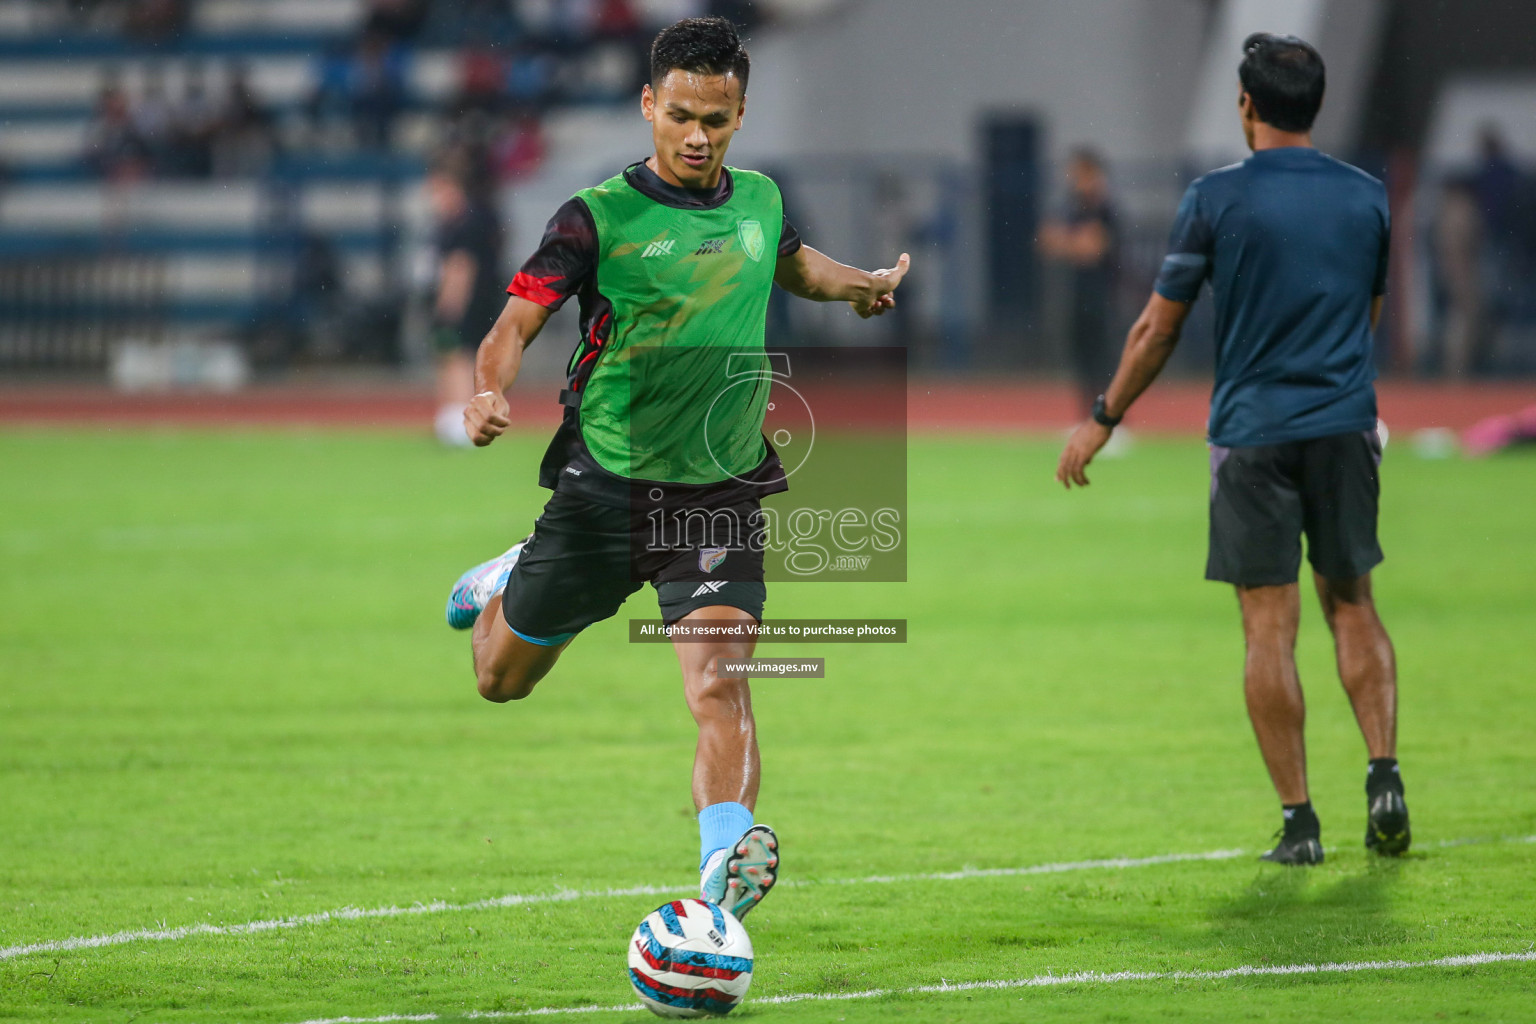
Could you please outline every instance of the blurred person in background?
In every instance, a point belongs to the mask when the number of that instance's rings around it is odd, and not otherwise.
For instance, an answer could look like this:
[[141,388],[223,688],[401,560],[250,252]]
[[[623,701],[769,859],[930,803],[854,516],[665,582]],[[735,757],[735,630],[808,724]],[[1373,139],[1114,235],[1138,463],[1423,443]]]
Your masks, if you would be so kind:
[[1479,161],[1470,183],[1473,188],[1491,238],[1497,242],[1506,239],[1514,233],[1517,223],[1516,208],[1521,190],[1522,176],[1521,170],[1509,154],[1502,132],[1496,124],[1488,123],[1479,127]]
[[1109,331],[1114,308],[1114,289],[1118,258],[1118,228],[1103,161],[1096,152],[1083,146],[1072,153],[1067,168],[1068,198],[1059,213],[1042,227],[1037,244],[1045,258],[1067,267],[1070,275],[1070,315],[1068,332],[1071,362],[1076,379],[1082,413],[1087,413],[1115,370],[1116,352]]
[[1479,129],[1480,160],[1470,179],[1483,215],[1485,266],[1485,343],[1480,354],[1481,370],[1508,371],[1523,362],[1523,354],[1506,350],[1501,342],[1516,340],[1502,329],[1507,325],[1530,320],[1536,313],[1536,305],[1531,298],[1530,280],[1536,272],[1536,183],[1511,153],[1501,129],[1490,122]]
[[474,147],[460,146],[441,155],[426,180],[427,195],[435,218],[438,274],[434,304],[432,339],[437,361],[435,434],[443,444],[463,448],[471,444],[464,427],[464,410],[474,392],[474,360],[479,344],[495,322],[505,302],[505,279],[502,272],[503,229],[484,159]]
[[1485,228],[1474,183],[1466,178],[1451,178],[1444,186],[1434,226],[1433,241],[1439,280],[1444,299],[1444,310],[1440,336],[1441,370],[1445,376],[1455,379],[1464,378],[1481,367],[1486,339],[1486,297],[1482,263],[1485,240]]
[[139,180],[148,174],[151,166],[150,155],[143,139],[137,130],[127,96],[121,87],[114,82],[104,86],[99,95],[93,120],[88,128],[85,155],[86,162],[97,174],[114,183],[127,183]]
[[538,114],[547,106],[557,101],[560,92],[562,73],[560,60],[555,54],[548,52],[537,39],[525,39],[515,47],[507,64],[503,89],[507,102],[516,111]]
[[142,91],[132,110],[134,126],[148,154],[154,175],[163,175],[167,173],[173,147],[174,111],[166,93],[163,69],[156,64],[145,69]]
[[347,68],[346,87],[351,109],[357,143],[364,148],[386,149],[391,144],[394,122],[404,105],[406,96],[406,51],[378,31],[366,31],[362,36]]
[[205,68],[198,62],[187,66],[184,78],[182,99],[173,112],[173,143],[168,162],[172,173],[182,176],[198,178],[207,177],[212,173],[212,144],[224,111],[208,88]]
[[364,31],[353,46],[335,46],[321,58],[316,78],[316,85],[307,102],[306,108],[315,136],[335,144],[336,129],[344,123],[349,127],[352,142],[366,149],[386,148],[390,143],[395,120],[405,103],[408,51],[378,31]]
[[456,119],[472,112],[490,116],[497,114],[505,104],[506,60],[498,50],[482,41],[472,41],[459,55],[459,84],[457,93],[449,106],[449,117]]
[[213,132],[211,143],[212,172],[219,177],[233,177],[260,174],[269,166],[276,147],[273,119],[257,98],[250,84],[248,70],[238,64],[232,71],[227,95]]
[[536,174],[547,155],[547,145],[544,137],[542,120],[536,113],[526,111],[508,121],[492,145],[492,158],[497,179],[503,182],[516,181]]
[[1249,717],[1283,813],[1278,842],[1262,859],[1292,866],[1323,862],[1319,820],[1310,800],[1304,734],[1305,705],[1294,656],[1301,608],[1298,580],[1304,535],[1315,588],[1335,645],[1337,670],[1366,744],[1367,850],[1393,856],[1407,852],[1412,836],[1396,754],[1397,684],[1394,650],[1374,605],[1371,572],[1383,559],[1377,535],[1380,484],[1373,338],[1386,290],[1390,227],[1386,190],[1380,181],[1313,148],[1310,132],[1326,90],[1323,60],[1312,46],[1294,37],[1258,33],[1244,41],[1238,106],[1251,157],[1192,182],[1180,205],[1164,262],[1146,307],[1129,334],[1119,370],[1062,452],[1056,479],[1067,487],[1089,483],[1083,471],[1136,399],[1165,367],[1193,302],[1209,278],[1216,308],[1217,364],[1209,427],[1211,469],[1208,579],[1235,585],[1245,637],[1244,690]]
[[599,37],[620,38],[628,38],[637,37],[641,31],[641,19],[631,0],[594,0],[594,10],[592,16],[593,34]]
[[328,354],[340,351],[341,321],[346,302],[344,265],[331,240],[311,229],[302,233],[293,261],[288,328],[284,338],[285,350],[276,354],[278,362],[285,364],[290,357],[306,351],[312,354]]
[[135,0],[126,7],[123,27],[125,32],[140,41],[150,43],[164,42],[175,37],[186,27],[190,13],[188,0]]
[[420,33],[427,20],[431,6],[430,0],[369,0],[363,30],[364,34],[375,33],[393,42],[406,43],[413,41]]

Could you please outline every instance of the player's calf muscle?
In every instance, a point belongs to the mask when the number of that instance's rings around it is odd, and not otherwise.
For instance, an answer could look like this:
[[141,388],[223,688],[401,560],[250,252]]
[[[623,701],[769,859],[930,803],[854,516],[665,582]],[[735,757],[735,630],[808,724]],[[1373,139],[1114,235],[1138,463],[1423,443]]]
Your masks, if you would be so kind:
[[483,698],[494,703],[502,703],[522,699],[530,695],[536,682],[516,675],[511,675],[477,667],[477,690]]
[[750,730],[752,720],[749,682],[745,676],[720,676],[718,669],[720,660],[741,660],[751,657],[752,649],[749,644],[714,647],[699,651],[696,660],[685,666],[685,694],[690,711],[700,725],[714,720],[741,723]]
[[558,657],[559,649],[534,651],[532,659],[526,656],[529,652],[521,651],[515,636],[500,620],[500,603],[498,599],[486,607],[488,612],[477,625],[471,644],[478,691],[483,698],[498,704],[527,697],[553,664],[554,659]]
[[539,681],[548,673],[559,653],[559,649],[535,652],[533,659],[517,657],[517,651],[507,652],[501,657],[489,657],[482,661],[477,646],[475,667],[478,691],[484,699],[497,703],[520,700],[529,696]]

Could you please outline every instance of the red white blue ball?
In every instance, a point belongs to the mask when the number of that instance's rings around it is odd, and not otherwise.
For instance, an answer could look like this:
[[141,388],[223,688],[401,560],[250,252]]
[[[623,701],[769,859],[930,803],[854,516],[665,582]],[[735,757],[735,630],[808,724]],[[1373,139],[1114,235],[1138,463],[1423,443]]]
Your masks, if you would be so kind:
[[750,984],[753,966],[752,942],[741,922],[712,903],[694,898],[669,902],[656,909],[641,922],[631,938],[628,956],[630,981],[643,1003],[658,1015],[671,1018],[691,1018],[725,1014],[741,1002]]

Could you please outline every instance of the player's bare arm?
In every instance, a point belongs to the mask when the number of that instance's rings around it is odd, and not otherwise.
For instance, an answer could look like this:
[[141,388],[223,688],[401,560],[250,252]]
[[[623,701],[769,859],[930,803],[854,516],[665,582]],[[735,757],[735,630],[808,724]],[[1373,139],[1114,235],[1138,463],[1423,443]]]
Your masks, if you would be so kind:
[[[1119,367],[1104,397],[1104,415],[1111,420],[1121,419],[1134,402],[1159,375],[1177,344],[1191,304],[1170,300],[1154,292],[1143,311],[1130,330]],[[1088,486],[1085,468],[1108,440],[1113,428],[1090,418],[1080,425],[1069,438],[1058,463],[1056,479],[1069,489],[1073,485]]]
[[910,267],[910,255],[902,253],[895,267],[870,272],[842,264],[809,246],[801,246],[797,251],[777,260],[774,283],[796,296],[816,301],[847,301],[857,314],[864,318],[880,315],[895,306],[894,293]]
[[475,369],[475,395],[464,411],[465,428],[474,445],[483,447],[505,432],[510,422],[508,416],[509,408],[504,392],[515,380],[520,368],[523,351],[538,334],[551,315],[550,309],[518,296],[512,296],[478,350]]

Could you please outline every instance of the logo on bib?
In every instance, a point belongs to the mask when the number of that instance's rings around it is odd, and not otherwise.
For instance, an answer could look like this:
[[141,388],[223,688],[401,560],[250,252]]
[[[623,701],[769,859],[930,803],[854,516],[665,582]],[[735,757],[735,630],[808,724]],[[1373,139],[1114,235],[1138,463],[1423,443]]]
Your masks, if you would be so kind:
[[747,256],[755,262],[760,260],[764,252],[766,240],[761,223],[755,220],[742,220],[738,226],[738,233],[743,250]]
[[699,569],[704,572],[711,572],[724,561],[729,551],[727,547],[699,549]]

